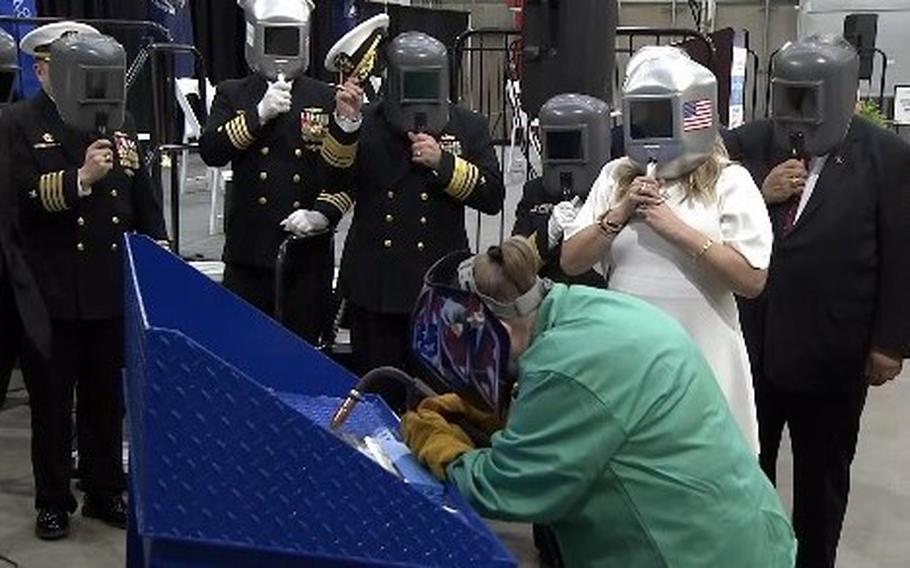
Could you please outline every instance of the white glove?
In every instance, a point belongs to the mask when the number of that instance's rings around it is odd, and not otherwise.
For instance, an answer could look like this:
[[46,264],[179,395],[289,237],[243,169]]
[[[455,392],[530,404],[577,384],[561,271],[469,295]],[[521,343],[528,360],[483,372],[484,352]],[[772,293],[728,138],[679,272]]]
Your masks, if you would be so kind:
[[581,207],[580,199],[577,197],[571,201],[564,201],[559,203],[553,207],[548,223],[548,246],[551,249],[558,245],[562,239],[565,228],[574,221]]
[[291,84],[281,79],[270,84],[261,101],[257,104],[257,110],[261,125],[266,123],[280,114],[285,113],[290,111],[292,103]]
[[292,213],[283,221],[280,224],[285,230],[299,237],[322,231],[329,227],[329,222],[328,218],[320,212],[308,210],[297,210]]

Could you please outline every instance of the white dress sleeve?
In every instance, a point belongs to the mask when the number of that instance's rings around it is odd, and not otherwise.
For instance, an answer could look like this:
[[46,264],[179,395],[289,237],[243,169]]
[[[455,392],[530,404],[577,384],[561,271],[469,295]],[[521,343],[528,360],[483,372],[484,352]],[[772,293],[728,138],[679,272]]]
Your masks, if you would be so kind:
[[618,159],[607,163],[602,169],[591,189],[584,204],[572,223],[567,226],[564,233],[565,240],[569,240],[577,233],[597,222],[598,216],[607,211],[610,205],[615,184],[614,175],[615,166],[622,160]]
[[771,221],[762,195],[748,171],[740,165],[732,164],[724,169],[717,183],[716,189],[718,200],[721,233],[724,243],[741,253],[753,268],[766,269],[770,263],[773,240]]

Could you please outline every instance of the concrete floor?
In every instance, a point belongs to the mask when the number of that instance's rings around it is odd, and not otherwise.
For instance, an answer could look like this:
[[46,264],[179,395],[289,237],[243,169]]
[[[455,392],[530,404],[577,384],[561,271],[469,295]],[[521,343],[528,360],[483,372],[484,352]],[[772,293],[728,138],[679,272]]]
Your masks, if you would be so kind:
[[[910,565],[910,494],[910,432],[905,427],[905,409],[910,407],[910,372],[908,368],[896,382],[870,393],[854,471],[854,486],[841,545],[839,566],[847,568],[904,568]],[[78,515],[73,517],[73,530],[70,539],[46,544],[33,537],[34,513],[32,503],[33,486],[29,456],[29,419],[26,395],[17,376],[7,404],[0,412],[0,568],[6,565],[4,556],[26,568],[104,568],[122,566],[124,562],[124,533]],[[183,255],[200,259],[218,259],[223,241],[221,236],[209,236],[207,231],[208,195],[198,176],[202,172],[195,161],[190,174],[196,177],[181,200],[183,219],[181,226],[184,236]],[[536,557],[528,526],[492,522],[493,527],[523,566],[537,566]],[[508,176],[506,229],[511,229],[513,208],[519,197],[523,173],[518,168]],[[785,505],[790,501],[790,458],[785,445],[780,465],[780,492]],[[481,243],[485,246],[499,239],[499,220],[486,218],[481,233]],[[477,221],[468,219],[469,233],[473,236]],[[339,231],[339,243],[343,242],[346,229]]]

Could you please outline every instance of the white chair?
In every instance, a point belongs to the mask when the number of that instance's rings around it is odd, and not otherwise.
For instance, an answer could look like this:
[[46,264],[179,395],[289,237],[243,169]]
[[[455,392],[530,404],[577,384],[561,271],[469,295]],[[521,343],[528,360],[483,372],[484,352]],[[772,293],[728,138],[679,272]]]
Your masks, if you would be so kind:
[[[190,96],[199,97],[198,81],[194,78],[182,78],[176,80],[175,90],[178,103],[183,112],[185,119],[183,143],[187,144],[200,138],[202,134],[203,127],[193,107],[190,103]],[[219,210],[223,205],[223,199],[226,177],[223,168],[208,167],[206,173],[206,182],[210,190],[209,236],[218,234],[224,230],[219,228],[218,223],[223,217]],[[189,157],[189,150],[184,150],[181,157],[180,170],[181,196],[185,190],[187,165]],[[210,111],[214,99],[215,89],[206,78],[206,108]]]
[[505,171],[509,172],[512,168],[518,135],[521,134],[523,138],[523,143],[527,143],[529,122],[527,113],[522,109],[521,100],[521,90],[520,81],[510,79],[506,81],[505,89],[507,98],[512,114],[512,122],[510,134],[510,143],[506,161]]

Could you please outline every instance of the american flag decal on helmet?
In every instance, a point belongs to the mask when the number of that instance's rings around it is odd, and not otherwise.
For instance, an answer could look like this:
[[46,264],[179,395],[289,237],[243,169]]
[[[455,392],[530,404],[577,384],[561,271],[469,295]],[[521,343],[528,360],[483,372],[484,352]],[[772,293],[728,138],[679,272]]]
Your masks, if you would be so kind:
[[713,106],[710,98],[704,98],[686,102],[682,105],[683,126],[683,132],[691,132],[711,127],[713,124]]

